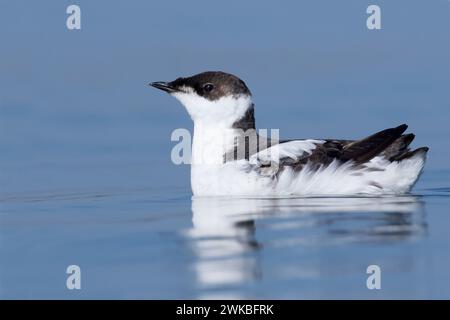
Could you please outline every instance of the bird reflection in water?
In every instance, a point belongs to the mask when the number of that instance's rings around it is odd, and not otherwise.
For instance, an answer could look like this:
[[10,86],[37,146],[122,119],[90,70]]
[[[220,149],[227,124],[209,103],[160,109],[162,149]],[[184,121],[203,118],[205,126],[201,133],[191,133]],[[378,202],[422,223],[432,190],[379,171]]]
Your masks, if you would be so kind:
[[290,246],[312,248],[335,245],[365,243],[386,243],[420,239],[426,233],[426,227],[424,207],[420,198],[413,196],[404,196],[400,197],[365,197],[343,198],[284,198],[266,199],[256,198],[192,197],[193,228],[187,231],[195,257],[194,267],[198,284],[203,287],[221,287],[242,284],[260,279],[263,275],[261,264],[262,251],[268,247],[283,249]]

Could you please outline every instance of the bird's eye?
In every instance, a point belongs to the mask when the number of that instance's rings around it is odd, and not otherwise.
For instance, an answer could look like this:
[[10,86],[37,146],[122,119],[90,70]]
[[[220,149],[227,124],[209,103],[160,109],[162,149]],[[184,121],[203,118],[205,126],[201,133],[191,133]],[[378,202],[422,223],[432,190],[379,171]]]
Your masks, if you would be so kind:
[[204,85],[203,88],[205,92],[209,92],[213,90],[214,89],[214,85],[210,83],[208,83]]

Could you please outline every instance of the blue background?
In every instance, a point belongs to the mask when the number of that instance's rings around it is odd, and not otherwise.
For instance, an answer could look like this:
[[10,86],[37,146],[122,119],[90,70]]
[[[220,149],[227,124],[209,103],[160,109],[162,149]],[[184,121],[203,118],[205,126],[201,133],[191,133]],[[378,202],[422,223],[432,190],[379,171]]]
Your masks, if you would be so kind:
[[[430,146],[430,154],[421,188],[447,187],[450,128],[450,0],[417,1],[219,1],[0,1],[0,158],[1,232],[0,293],[7,297],[67,297],[63,289],[30,290],[26,285],[38,279],[42,273],[51,278],[68,263],[70,254],[43,254],[37,248],[59,243],[59,250],[77,250],[72,241],[79,233],[65,229],[66,224],[82,224],[81,233],[87,235],[92,218],[100,224],[121,221],[125,212],[183,212],[185,220],[168,228],[175,233],[190,226],[190,200],[189,167],[172,165],[170,133],[177,128],[193,128],[190,119],[179,103],[147,85],[151,81],[170,80],[208,70],[221,70],[235,74],[244,80],[252,91],[256,107],[257,127],[262,128],[280,128],[281,138],[359,138],[388,127],[406,123],[416,135],[415,146]],[[66,7],[77,3],[81,8],[82,29],[70,31],[66,27]],[[370,3],[381,6],[382,30],[368,30],[366,8]],[[87,293],[87,297],[128,296],[140,290],[125,285],[116,296],[99,285],[98,290]],[[115,244],[125,252],[134,252],[133,231]],[[95,238],[85,242],[86,261],[92,261],[100,248],[90,246]],[[172,298],[180,285],[168,286],[151,284]],[[170,278],[168,274],[152,271],[155,265],[147,261],[153,281]],[[119,223],[114,230],[95,230],[106,237],[104,244],[107,248],[108,238],[122,230]],[[184,291],[187,297],[198,297],[197,292],[187,284]],[[27,281],[22,275],[34,265],[37,271]],[[105,203],[91,203],[87,199],[106,196]],[[117,268],[127,260],[126,256],[110,262]],[[159,234],[164,227],[149,225],[150,229]],[[138,194],[142,202],[132,200],[137,190],[147,190]],[[142,297],[158,297],[156,290]],[[117,270],[116,275],[123,275],[131,270]],[[155,248],[159,246],[166,240],[157,238]],[[306,296],[294,291],[289,297]],[[324,292],[333,292],[329,287],[324,286]],[[435,240],[441,244],[447,237]]]
[[[233,73],[244,79],[254,94],[258,128],[280,128],[281,138],[359,138],[388,127],[406,122],[417,136],[416,146],[430,145],[431,153],[427,168],[447,169],[450,105],[450,18],[450,1],[377,1],[382,9],[382,30],[370,31],[366,26],[368,1],[285,1],[281,3],[230,1],[215,3],[208,1],[185,2],[139,1],[79,1],[82,11],[82,30],[70,32],[66,27],[66,8],[71,1],[1,1],[0,13],[0,88],[2,185],[14,190],[68,186],[109,186],[113,184],[150,184],[155,177],[160,183],[172,179],[188,180],[188,167],[173,167],[170,158],[170,133],[176,128],[192,128],[191,122],[181,105],[173,99],[147,87],[149,81],[169,80],[207,70],[221,70]],[[95,181],[83,166],[99,165]]]

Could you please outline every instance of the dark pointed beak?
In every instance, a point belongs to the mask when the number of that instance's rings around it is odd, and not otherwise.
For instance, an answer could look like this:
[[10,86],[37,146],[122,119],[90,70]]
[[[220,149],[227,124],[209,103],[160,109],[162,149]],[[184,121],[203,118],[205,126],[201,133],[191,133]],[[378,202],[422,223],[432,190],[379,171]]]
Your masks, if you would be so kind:
[[161,90],[166,91],[164,92],[170,93],[178,91],[176,88],[171,85],[172,84],[168,82],[164,82],[158,81],[160,82],[153,82],[149,84],[149,85]]

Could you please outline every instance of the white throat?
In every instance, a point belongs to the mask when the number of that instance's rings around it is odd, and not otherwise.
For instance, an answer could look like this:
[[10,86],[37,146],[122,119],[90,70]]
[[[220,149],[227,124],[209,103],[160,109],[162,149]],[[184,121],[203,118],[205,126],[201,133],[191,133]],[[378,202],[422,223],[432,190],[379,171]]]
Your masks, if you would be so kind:
[[235,122],[242,118],[247,110],[252,106],[251,95],[228,95],[212,101],[198,95],[190,88],[182,88],[182,91],[171,94],[184,105],[192,119],[195,123],[200,122],[213,124],[225,128],[231,128],[234,122]]
[[251,95],[241,95],[237,96],[231,95],[212,101],[198,95],[191,89],[184,88],[183,92],[172,93],[186,108],[194,123],[194,133],[192,149],[192,164],[213,164],[217,165],[223,163],[223,155],[234,146],[235,137],[238,136],[241,131],[233,128],[233,124],[243,118],[245,114],[252,106]]

